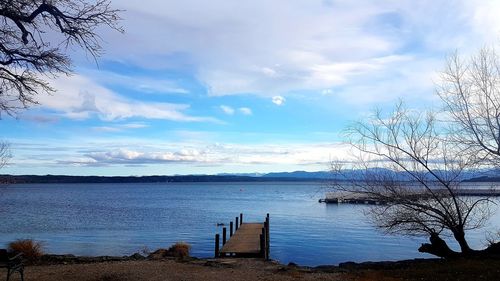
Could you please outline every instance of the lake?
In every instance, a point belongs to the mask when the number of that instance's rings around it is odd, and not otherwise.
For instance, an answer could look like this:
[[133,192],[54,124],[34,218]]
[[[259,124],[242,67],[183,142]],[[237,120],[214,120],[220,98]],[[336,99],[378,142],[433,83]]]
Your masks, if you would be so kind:
[[[59,254],[70,253],[78,255],[127,255],[147,249],[152,250],[170,245],[178,241],[185,241],[192,245],[192,255],[198,257],[212,257],[214,249],[214,235],[223,229],[217,223],[228,223],[242,212],[246,221],[263,221],[267,212],[271,215],[271,257],[283,263],[293,262],[303,265],[335,264],[346,261],[372,261],[405,259],[432,256],[422,254],[417,251],[420,244],[427,241],[425,237],[407,237],[384,234],[372,226],[362,213],[370,207],[358,205],[342,205],[317,203],[327,190],[322,183],[300,182],[278,182],[246,183],[172,183],[96,184],[25,184],[13,185],[0,189],[0,247],[6,247],[8,242],[22,238],[29,238],[42,241],[46,252]],[[472,246],[481,248],[485,240],[484,231],[474,231],[468,235]],[[488,226],[491,231],[500,224],[500,217],[498,211]]]

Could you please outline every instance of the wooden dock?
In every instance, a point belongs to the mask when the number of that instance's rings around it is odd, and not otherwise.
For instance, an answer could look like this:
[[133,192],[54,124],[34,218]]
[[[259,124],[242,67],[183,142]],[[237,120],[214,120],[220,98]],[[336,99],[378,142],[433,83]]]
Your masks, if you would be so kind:
[[344,191],[338,191],[336,192],[331,192],[327,193],[324,199],[319,199],[319,203],[335,203],[358,204],[365,204],[374,205],[385,204],[382,201],[372,198],[368,195],[361,193],[352,192]]
[[[216,233],[215,240],[215,257],[259,257],[269,259],[270,238],[269,237],[269,215],[268,213],[264,222],[255,222],[243,223],[243,214],[240,214],[240,216],[235,218],[235,223],[230,222],[229,237],[227,241],[227,230],[225,226],[222,230],[222,248],[220,248],[220,235]],[[233,235],[233,224],[235,228]]]
[[[338,191],[336,192],[330,192],[326,194],[325,198],[319,200],[320,203],[336,203],[359,204],[365,204],[374,205],[385,204],[387,203],[376,198],[370,197],[370,195],[359,192]],[[484,197],[500,197],[500,189],[458,189],[454,191],[457,196],[475,197],[479,196]],[[425,198],[430,195],[421,192],[417,192],[417,191],[409,195],[416,199],[420,199]],[[438,189],[433,192],[447,194],[446,190]]]

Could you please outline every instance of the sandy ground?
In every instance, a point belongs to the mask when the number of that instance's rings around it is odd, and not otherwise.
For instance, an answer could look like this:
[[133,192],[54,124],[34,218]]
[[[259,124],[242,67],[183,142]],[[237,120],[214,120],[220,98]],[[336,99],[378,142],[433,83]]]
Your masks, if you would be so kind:
[[[181,262],[170,260],[153,261],[149,260],[139,261],[120,261],[79,264],[31,266],[26,267],[25,274],[25,281],[112,281],[171,280],[188,281],[193,280],[212,281],[236,280],[240,281],[255,280],[307,280],[386,281],[404,280],[409,281],[436,280],[443,281],[500,281],[500,259],[482,260],[484,259],[447,261],[439,260],[426,260],[418,262],[398,262],[397,264],[377,263],[352,267],[326,267],[313,269],[282,265],[272,262],[265,262],[261,260],[243,259],[195,260],[187,262]],[[0,280],[5,280],[6,275],[5,269],[0,269]],[[15,274],[11,281],[20,280],[19,275]]]
[[[172,260],[158,261],[140,261],[108,262],[88,264],[61,265],[29,266],[25,268],[25,281],[52,281],[56,280],[73,281],[130,281],[149,280],[153,281],[168,280],[181,280],[185,281],[196,280],[216,281],[223,280],[298,280],[346,280],[341,277],[342,273],[307,273],[292,269],[285,270],[283,266],[268,262],[244,259],[236,260],[225,259],[221,262],[202,261],[185,263]],[[5,280],[5,269],[0,273],[0,280]],[[12,281],[20,280],[19,275],[16,273]]]

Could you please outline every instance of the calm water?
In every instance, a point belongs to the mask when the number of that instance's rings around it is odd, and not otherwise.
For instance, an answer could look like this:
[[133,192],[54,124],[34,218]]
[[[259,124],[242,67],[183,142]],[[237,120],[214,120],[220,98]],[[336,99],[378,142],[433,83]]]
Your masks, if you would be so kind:
[[[79,255],[128,255],[146,248],[151,249],[166,247],[177,241],[186,241],[192,245],[192,255],[199,257],[213,256],[214,234],[222,229],[216,223],[227,223],[242,211],[245,221],[262,221],[268,212],[271,216],[271,257],[285,263],[292,261],[304,265],[335,264],[346,261],[391,260],[430,256],[418,253],[417,248],[426,239],[385,235],[372,227],[363,215],[366,206],[346,205],[330,205],[317,203],[326,191],[320,183],[162,183],[158,184],[85,184],[15,185],[0,190],[0,247],[4,247],[8,242],[21,238],[30,238],[43,241],[46,251],[52,253],[71,253]],[[473,246],[481,246],[484,241],[484,232],[470,234]],[[489,226],[500,225],[500,216],[496,215]]]

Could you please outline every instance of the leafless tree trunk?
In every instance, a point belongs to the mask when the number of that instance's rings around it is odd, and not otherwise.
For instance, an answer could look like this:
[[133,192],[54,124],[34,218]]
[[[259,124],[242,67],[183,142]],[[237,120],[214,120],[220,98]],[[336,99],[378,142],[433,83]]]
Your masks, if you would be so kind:
[[102,53],[100,43],[101,39],[96,32],[97,27],[104,25],[122,32],[117,23],[119,19],[118,10],[112,9],[108,0],[87,1],[80,0],[0,0],[0,115],[2,112],[12,115],[20,109],[36,103],[36,95],[40,93],[51,93],[55,91],[42,76],[53,76],[71,73],[71,60],[64,52],[68,46],[78,46],[84,49],[94,58]]
[[10,147],[9,143],[2,141],[0,141],[0,169],[4,167],[8,162],[11,157]]
[[[353,158],[351,162],[335,162],[332,168],[338,179],[332,183],[335,189],[362,194],[385,204],[373,206],[370,211],[370,217],[377,226],[388,232],[411,235],[428,235],[431,243],[421,245],[419,251],[445,257],[471,254],[475,252],[470,248],[465,235],[467,230],[481,227],[490,215],[489,198],[457,197],[457,190],[461,185],[464,171],[478,167],[477,157],[473,154],[466,153],[450,141],[432,112],[422,113],[408,110],[400,103],[390,115],[385,116],[378,110],[369,121],[356,123],[348,128],[346,136],[353,149]],[[451,236],[460,245],[460,252],[453,251],[441,237],[443,235]],[[350,176],[355,171],[360,176],[356,179]]]
[[[7,166],[9,159],[10,161],[11,155],[10,146],[8,142],[2,141],[0,141],[0,171],[6,164]],[[4,187],[3,186],[8,183],[4,181],[6,180],[0,179],[0,187]]]

